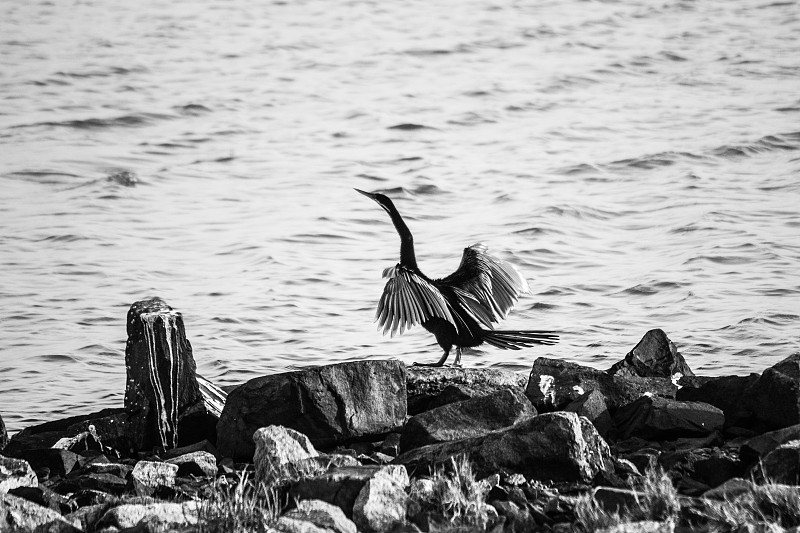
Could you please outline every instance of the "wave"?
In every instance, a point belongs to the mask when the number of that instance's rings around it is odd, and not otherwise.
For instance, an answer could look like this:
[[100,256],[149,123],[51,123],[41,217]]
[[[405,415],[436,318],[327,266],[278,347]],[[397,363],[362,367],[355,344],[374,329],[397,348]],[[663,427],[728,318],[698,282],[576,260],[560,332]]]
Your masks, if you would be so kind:
[[46,121],[12,126],[10,127],[15,129],[35,127],[44,127],[67,128],[83,130],[88,130],[121,127],[137,127],[147,125],[157,121],[175,118],[170,115],[154,113],[138,113],[108,118],[99,118],[79,119],[59,121]]
[[712,155],[723,158],[735,158],[752,156],[777,151],[790,151],[800,149],[800,132],[792,132],[790,133],[769,135],[751,143],[736,145],[723,145],[711,151]]

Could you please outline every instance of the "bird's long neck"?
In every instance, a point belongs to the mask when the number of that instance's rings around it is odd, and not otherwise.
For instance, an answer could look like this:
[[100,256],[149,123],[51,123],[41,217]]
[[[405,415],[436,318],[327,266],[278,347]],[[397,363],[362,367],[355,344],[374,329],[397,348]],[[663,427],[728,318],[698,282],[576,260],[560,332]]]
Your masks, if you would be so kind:
[[397,209],[391,204],[387,210],[396,229],[401,239],[400,260],[400,264],[409,268],[417,269],[417,265],[414,247],[413,236]]

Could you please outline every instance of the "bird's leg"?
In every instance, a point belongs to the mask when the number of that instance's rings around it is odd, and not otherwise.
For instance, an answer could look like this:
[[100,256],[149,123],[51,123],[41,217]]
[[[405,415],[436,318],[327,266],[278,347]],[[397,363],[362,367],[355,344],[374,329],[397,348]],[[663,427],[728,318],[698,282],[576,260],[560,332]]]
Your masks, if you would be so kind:
[[436,367],[442,367],[449,356],[450,348],[446,348],[442,356],[438,362],[434,363],[420,363],[414,362],[412,366]]
[[455,367],[462,367],[461,362],[462,348],[458,346],[456,348],[456,354],[455,359],[452,366]]

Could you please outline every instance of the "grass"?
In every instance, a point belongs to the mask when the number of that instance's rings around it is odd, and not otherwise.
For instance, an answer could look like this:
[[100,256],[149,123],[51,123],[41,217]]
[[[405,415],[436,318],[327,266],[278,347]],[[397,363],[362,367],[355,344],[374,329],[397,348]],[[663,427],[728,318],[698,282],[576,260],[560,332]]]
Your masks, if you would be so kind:
[[800,501],[798,487],[770,483],[754,486],[752,490],[748,491],[724,501],[716,502],[706,502],[705,513],[711,530],[722,531],[737,530],[744,527],[754,525],[763,527],[763,531],[784,531],[784,529],[800,526]]
[[281,510],[278,493],[274,488],[269,488],[263,484],[251,482],[247,473],[241,473],[234,483],[222,477],[215,482],[208,497],[204,499],[199,509],[199,519],[196,531],[203,533],[207,532],[234,533],[245,531],[259,533],[270,531],[270,525],[276,521]]
[[441,520],[431,525],[431,532],[461,532],[484,531],[491,520],[493,515],[492,510],[486,502],[486,497],[491,487],[488,483],[477,481],[470,462],[464,455],[451,458],[449,465],[437,467],[431,476],[422,483],[412,485],[409,498],[421,506],[422,510],[440,516]]
[[634,506],[626,508],[620,512],[614,512],[606,510],[593,498],[591,493],[580,496],[577,500],[574,510],[577,524],[586,531],[592,531],[621,524],[644,521],[670,521],[677,522],[680,511],[680,504],[677,491],[674,487],[670,478],[660,469],[648,470],[642,480],[630,488],[637,492],[637,497]]

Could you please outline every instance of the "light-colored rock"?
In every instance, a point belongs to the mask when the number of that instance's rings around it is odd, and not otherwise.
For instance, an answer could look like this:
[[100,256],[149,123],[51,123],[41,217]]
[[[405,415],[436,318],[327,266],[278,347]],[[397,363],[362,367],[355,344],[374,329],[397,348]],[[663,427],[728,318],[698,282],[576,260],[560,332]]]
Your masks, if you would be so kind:
[[409,485],[409,479],[406,469],[401,465],[389,465],[378,470],[372,478],[368,480],[357,496],[353,508],[353,519],[361,531],[369,533],[380,533],[391,530],[406,521],[406,512],[408,501],[408,496],[405,490]]
[[670,521],[663,522],[659,521],[651,521],[643,521],[624,523],[598,530],[597,533],[673,533],[675,530],[674,522]]
[[320,455],[305,435],[295,430],[281,426],[273,425],[256,430],[253,436],[256,447],[254,458],[254,463],[257,481],[270,485],[295,478],[303,474],[317,473],[320,469],[315,459]]
[[38,533],[80,533],[80,520],[67,521],[58,512],[39,505],[23,498],[8,494],[2,494],[0,498],[0,531],[22,531],[34,531]]
[[29,464],[25,460],[7,457],[0,455],[0,495],[7,493],[10,490],[17,487],[34,487],[38,486],[38,482],[37,477]]
[[139,461],[135,466],[131,474],[136,493],[141,496],[148,496],[153,494],[156,489],[160,486],[172,487],[175,483],[175,479],[178,471],[178,465],[163,462],[147,461]]
[[98,523],[98,527],[105,527],[110,526],[122,529],[133,527],[142,522],[152,525],[158,525],[164,527],[179,527],[197,525],[199,517],[201,504],[195,500],[181,503],[160,502],[145,504],[123,504],[108,510]]
[[357,533],[356,525],[349,519],[339,507],[320,500],[302,500],[297,503],[297,507],[286,513],[279,519],[276,528],[286,527],[290,531],[303,531],[307,531],[307,527],[296,522],[310,523],[321,531],[336,533]]
[[178,465],[177,476],[191,475],[213,477],[217,475],[217,465],[215,457],[211,453],[204,451],[196,451],[166,460],[166,463]]

